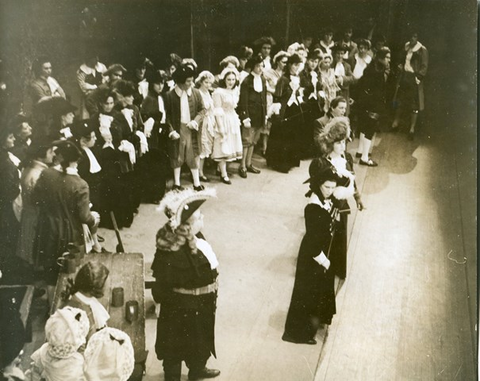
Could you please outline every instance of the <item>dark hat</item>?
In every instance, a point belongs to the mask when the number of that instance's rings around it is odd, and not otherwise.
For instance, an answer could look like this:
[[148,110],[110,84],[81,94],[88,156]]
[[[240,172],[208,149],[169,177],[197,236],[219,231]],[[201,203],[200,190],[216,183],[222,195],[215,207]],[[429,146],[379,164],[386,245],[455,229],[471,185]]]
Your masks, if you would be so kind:
[[321,59],[321,51],[320,49],[317,49],[309,51],[307,56],[307,60],[310,60]]
[[119,80],[115,82],[114,86],[113,86],[116,91],[116,92],[125,97],[134,95],[136,92],[135,86],[134,86],[133,82],[125,80]]
[[348,51],[348,47],[344,44],[340,43],[336,43],[331,50],[332,50],[333,53],[339,51],[347,52]]
[[288,61],[288,65],[297,64],[302,62],[301,56],[296,53],[295,53],[290,56],[289,55]]
[[83,156],[80,150],[74,142],[67,140],[57,140],[51,144],[56,147],[55,149],[55,153],[62,156],[64,162],[69,163],[77,161]]
[[44,157],[46,152],[49,148],[53,147],[53,141],[49,137],[41,135],[40,135],[32,139],[32,143],[30,145],[27,149],[26,153],[28,158],[33,159],[35,159],[39,157]]
[[264,63],[263,62],[263,58],[261,54],[257,54],[250,58],[245,65],[245,68],[248,69],[252,69],[258,64]]
[[22,123],[27,122],[27,123],[29,122],[29,118],[23,113],[18,113],[12,118],[11,123],[12,127],[15,128],[16,128],[22,124]]
[[194,66],[188,63],[181,63],[177,68],[173,74],[173,78],[176,84],[184,84],[188,78],[196,76],[195,75],[195,71]]
[[161,83],[167,81],[168,77],[167,73],[163,70],[155,70],[147,76],[148,81],[150,84],[154,83],[156,84]]
[[78,109],[65,99],[61,97],[51,97],[40,101],[35,107],[35,111],[39,113],[51,115],[55,117],[68,114],[70,112],[74,112]]
[[88,138],[86,137],[90,137],[91,133],[95,131],[95,126],[90,119],[84,119],[86,120],[81,120],[75,121],[71,129],[71,131],[75,139],[79,139],[83,137]]
[[272,37],[268,36],[262,36],[261,38],[257,39],[254,43],[255,46],[260,47],[266,44],[273,46],[277,44],[276,43],[274,39]]
[[241,59],[247,59],[247,60],[252,57],[253,53],[253,49],[247,46],[241,46],[239,50],[238,57]]
[[160,204],[159,209],[164,212],[169,219],[169,224],[174,231],[179,226],[187,221],[200,206],[207,200],[216,197],[216,191],[212,188],[208,188],[198,192],[188,189],[181,191],[172,191],[167,193]]
[[339,178],[334,167],[332,165],[327,159],[323,158],[314,158],[310,164],[309,168],[309,172],[310,178],[303,183],[310,183],[312,187],[312,185],[320,185],[327,181],[333,181],[337,182]]

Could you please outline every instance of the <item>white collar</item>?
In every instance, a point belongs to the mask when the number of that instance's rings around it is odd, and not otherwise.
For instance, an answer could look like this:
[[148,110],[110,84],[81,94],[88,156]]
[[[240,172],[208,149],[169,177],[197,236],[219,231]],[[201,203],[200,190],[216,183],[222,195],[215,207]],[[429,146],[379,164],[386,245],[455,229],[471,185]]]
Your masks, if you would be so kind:
[[330,50],[332,46],[333,47],[334,46],[334,42],[333,41],[328,45],[325,44],[323,40],[320,40],[320,45],[321,45],[326,48]]
[[[74,175],[78,176],[78,169],[76,168],[71,167],[67,167],[65,171],[66,174],[70,175]],[[63,172],[63,169],[61,165],[59,164],[58,164],[53,167],[56,171]]]
[[174,89],[176,94],[180,97],[185,93],[190,97],[192,94],[192,88],[189,88],[185,91],[181,89],[180,88],[177,84]]
[[96,72],[103,73],[106,69],[105,65],[99,62],[97,62],[94,69],[86,65],[85,63],[80,66],[80,70],[84,72],[84,73],[88,75],[90,74],[95,75]]
[[311,198],[310,196],[309,204],[314,204],[318,205],[324,209],[328,211],[330,211],[333,204],[331,199],[326,199],[322,202],[319,198],[315,193],[312,193]]
[[88,297],[80,292],[76,292],[75,295],[82,303],[87,304],[91,308],[93,315],[95,323],[97,329],[100,329],[106,326],[107,321],[109,320],[110,316],[104,306],[99,302],[97,298],[93,297]]
[[418,40],[417,42],[412,48],[410,42],[407,42],[405,45],[405,50],[407,51],[412,50],[410,51],[415,52],[422,48],[423,46]]

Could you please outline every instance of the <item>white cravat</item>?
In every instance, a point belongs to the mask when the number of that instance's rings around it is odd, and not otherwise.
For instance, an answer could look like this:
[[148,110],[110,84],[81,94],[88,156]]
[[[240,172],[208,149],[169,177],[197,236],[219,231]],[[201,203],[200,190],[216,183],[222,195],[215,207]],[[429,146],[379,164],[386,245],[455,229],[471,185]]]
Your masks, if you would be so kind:
[[130,130],[133,130],[133,118],[134,110],[129,108],[125,108],[121,110],[121,111],[127,121],[128,124],[130,128]]
[[300,87],[300,80],[298,76],[295,76],[291,75],[290,77],[291,83],[290,81],[290,86],[292,89],[292,94],[290,98],[287,103],[287,107],[288,105],[289,107],[293,104],[299,105],[299,102],[297,98],[297,92]]
[[187,124],[191,121],[190,110],[188,99],[188,97],[192,95],[192,90],[190,87],[187,91],[183,91],[179,86],[176,86],[175,89],[176,94],[180,97],[180,109],[181,123],[186,124]]
[[338,62],[335,67],[335,76],[340,77],[344,77],[345,75],[345,69],[343,64],[344,63]]
[[309,99],[314,98],[316,101],[317,99],[317,88],[316,88],[318,80],[318,74],[314,71],[312,71],[310,72],[311,76],[311,82],[314,88],[313,92],[310,94]]
[[423,45],[421,43],[417,41],[417,43],[412,47],[410,43],[407,43],[406,46],[407,53],[405,62],[404,69],[407,72],[414,73],[414,69],[411,65],[411,60],[413,53],[420,49]]
[[47,83],[51,91],[52,96],[55,94],[60,86],[58,82],[52,77],[48,77],[46,80]]
[[162,96],[160,94],[158,97],[158,108],[159,110],[162,114],[162,118],[160,122],[161,124],[165,124],[166,122],[166,117],[164,101]]
[[258,93],[262,92],[263,90],[263,86],[261,78],[261,76],[252,72],[253,80],[253,84],[254,90]]
[[146,80],[147,79],[144,79],[138,83],[138,91],[142,96],[144,100],[148,94],[148,90],[149,84]]
[[90,167],[89,169],[90,173],[94,174],[97,173],[101,171],[101,167],[97,159],[93,153],[90,148],[86,147],[82,147],[89,159],[90,163]]

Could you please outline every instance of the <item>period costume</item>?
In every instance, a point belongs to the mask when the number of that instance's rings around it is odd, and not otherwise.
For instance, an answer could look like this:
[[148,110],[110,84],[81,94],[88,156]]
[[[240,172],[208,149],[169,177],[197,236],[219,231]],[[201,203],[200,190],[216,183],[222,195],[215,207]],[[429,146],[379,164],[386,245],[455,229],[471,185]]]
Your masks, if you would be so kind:
[[240,119],[243,124],[247,119],[250,123],[251,127],[247,128],[242,124],[241,130],[243,147],[249,147],[256,144],[265,125],[267,112],[267,93],[266,80],[260,75],[251,72],[242,83],[240,91],[240,96],[239,103],[237,108]]
[[[233,161],[242,158],[243,150],[240,127],[240,120],[238,115],[235,110],[238,102],[238,89],[227,89],[219,87],[214,92],[212,96],[214,104],[214,114],[221,122],[217,122],[212,157],[215,160]],[[225,138],[220,137],[222,132]]]
[[[198,90],[193,88],[184,91],[177,85],[174,89],[167,92],[165,99],[166,117],[166,122],[169,127],[169,133],[174,130],[180,134],[180,138],[176,140],[169,140],[169,155],[172,167],[175,168],[181,167],[186,162],[190,169],[197,169],[196,158],[200,155],[201,149],[201,136],[198,127],[202,117],[202,112],[204,108],[202,97]],[[191,129],[186,126],[190,121],[197,125],[197,129]]]
[[84,356],[85,358],[85,377],[86,381],[108,380],[123,381],[127,381],[134,371],[135,362],[134,355],[134,349],[129,336],[124,332],[118,329],[107,327],[96,333],[91,337],[87,345]]
[[417,41],[415,45],[412,46],[410,41],[406,43],[402,54],[404,66],[403,67],[403,72],[399,82],[398,99],[403,107],[408,110],[415,112],[423,111],[425,107],[423,79],[427,75],[429,58],[427,48]]
[[91,229],[95,223],[94,217],[90,212],[90,202],[88,185],[78,174],[76,170],[67,168],[65,173],[61,167],[57,166],[43,171],[38,181],[32,196],[33,201],[39,205],[40,209],[38,228],[38,243],[37,247],[40,263],[45,267],[47,284],[55,286],[59,269],[57,259],[66,249],[69,242],[80,246],[84,244],[84,236],[82,224],[86,224]]
[[216,122],[214,112],[214,105],[212,95],[208,92],[204,92],[200,90],[200,91],[205,109],[201,123],[201,149],[200,158],[205,158],[211,156],[213,150],[214,138],[215,134]]
[[39,208],[36,203],[33,202],[32,195],[37,182],[42,172],[48,168],[46,164],[37,160],[33,160],[30,165],[25,168],[22,172],[21,181],[23,209],[22,210],[21,225],[19,239],[17,249],[17,256],[24,260],[27,263],[31,265],[38,265],[38,258],[34,256],[34,246],[37,239],[37,229],[39,212]]
[[165,104],[163,96],[150,91],[142,103],[141,112],[145,127],[144,132],[148,142],[149,151],[145,154],[141,163],[141,170],[143,186],[142,193],[142,200],[149,202],[157,202],[164,196],[169,167],[167,152],[168,136],[169,130],[166,124],[166,117]]
[[267,164],[272,168],[286,173],[293,167],[299,166],[300,162],[300,157],[302,149],[301,144],[301,135],[298,127],[302,125],[303,121],[303,98],[300,89],[300,77],[286,74],[278,81],[274,97],[274,103],[280,103],[281,106],[279,115],[272,115],[272,128],[270,133],[269,142],[266,154]]
[[331,267],[327,270],[313,259],[323,253],[329,258],[333,266],[336,260],[330,253],[330,246],[337,210],[333,205],[332,200],[321,199],[314,193],[305,209],[305,215],[306,233],[301,244],[297,262],[294,287],[287,317],[283,339],[289,341],[305,343],[314,338],[317,328],[313,320],[315,318],[319,319],[319,324],[330,324],[333,316],[336,312],[334,285],[334,273]]
[[84,356],[78,351],[80,347],[86,343],[86,338],[89,328],[89,322],[85,312],[77,308],[66,307],[56,311],[47,321],[45,328],[46,343],[31,355],[32,363],[31,368],[27,374],[27,380],[32,381],[39,381],[43,380],[56,381],[85,381],[84,374]]
[[[190,370],[188,379],[201,379],[200,375],[211,374],[207,378],[214,377],[212,370],[205,368],[208,359],[212,354],[216,356],[214,338],[215,316],[217,293],[218,260],[210,245],[200,235],[194,237],[195,251],[193,251],[189,242],[175,249],[158,245],[159,235],[162,229],[167,229],[175,234],[175,230],[180,224],[184,224],[205,200],[214,196],[214,190],[195,192],[189,189],[181,192],[173,191],[166,195],[160,206],[170,220],[157,234],[157,249],[152,266],[153,274],[156,280],[152,291],[155,302],[162,304],[157,326],[157,338],[155,346],[157,358],[163,361],[166,380],[180,380],[181,364],[184,360]],[[215,376],[221,372],[215,371]]]

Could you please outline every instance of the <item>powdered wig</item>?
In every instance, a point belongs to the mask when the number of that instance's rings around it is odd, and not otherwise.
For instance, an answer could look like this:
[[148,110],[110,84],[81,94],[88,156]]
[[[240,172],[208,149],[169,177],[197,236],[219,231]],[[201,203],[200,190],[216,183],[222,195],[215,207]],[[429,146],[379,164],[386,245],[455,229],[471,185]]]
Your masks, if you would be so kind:
[[171,224],[167,222],[163,227],[159,229],[156,235],[156,247],[161,250],[170,251],[178,251],[181,247],[187,243],[192,253],[196,253],[197,251],[195,240],[195,236],[191,233],[191,227],[188,220],[186,222],[181,224],[173,231]]

